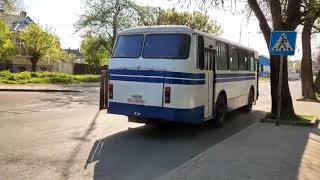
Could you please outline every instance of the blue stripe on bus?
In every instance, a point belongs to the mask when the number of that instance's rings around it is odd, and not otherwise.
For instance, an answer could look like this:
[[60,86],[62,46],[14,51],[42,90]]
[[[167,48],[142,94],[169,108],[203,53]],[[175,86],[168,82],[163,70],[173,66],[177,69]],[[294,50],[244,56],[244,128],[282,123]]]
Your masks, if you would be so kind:
[[236,81],[254,80],[255,80],[255,77],[253,77],[247,76],[249,77],[234,78],[216,78],[216,83],[233,82]]
[[165,83],[170,84],[177,84],[192,85],[198,85],[205,84],[205,80],[193,80],[177,79],[165,79]]
[[[108,114],[109,113],[130,116],[130,117],[149,118],[159,119],[176,122],[180,122],[198,124],[203,122],[204,118],[204,106],[188,109],[182,109],[163,107],[150,106],[131,104],[113,102],[109,102]],[[140,113],[139,117],[135,114],[137,114]]]
[[158,83],[175,84],[193,85],[198,85],[205,84],[205,80],[196,80],[178,79],[167,79],[163,78],[147,77],[142,77],[124,76],[116,76],[110,75],[109,79],[111,80],[124,81],[142,82],[151,83]]
[[110,75],[109,80],[127,81],[141,82],[154,83],[164,83],[164,78],[157,78],[141,77],[125,76],[114,76]]
[[164,76],[164,71],[147,70],[135,70],[119,69],[109,69],[109,72],[112,76],[112,74],[121,75],[132,75],[149,76]]
[[166,71],[165,74],[166,77],[172,77],[181,78],[196,79],[203,79],[205,78],[205,74],[203,73],[191,73],[175,72],[170,72]]
[[112,76],[112,74],[117,75],[131,75],[150,76],[160,76],[180,78],[197,79],[203,79],[205,78],[205,74],[203,73],[194,73],[176,72],[161,71],[149,70],[138,70],[114,69],[110,69],[109,71]]
[[231,73],[227,73],[225,74],[216,74],[217,79],[218,78],[222,78],[235,77],[242,77],[251,76],[255,76],[255,73],[247,73],[243,74]]

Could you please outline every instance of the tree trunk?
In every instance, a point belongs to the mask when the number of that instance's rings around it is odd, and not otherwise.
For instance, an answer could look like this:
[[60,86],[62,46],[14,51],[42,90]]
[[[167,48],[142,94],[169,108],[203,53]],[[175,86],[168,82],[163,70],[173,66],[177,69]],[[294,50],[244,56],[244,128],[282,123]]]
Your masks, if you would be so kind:
[[301,64],[301,75],[302,91],[302,95],[303,97],[308,99],[315,100],[316,98],[314,91],[313,84],[313,78],[311,50],[311,34],[313,22],[306,21],[304,25],[303,31],[302,34],[302,40],[303,56]]
[[[283,119],[288,119],[288,117],[291,117],[295,115],[290,91],[288,81],[288,73],[287,58],[285,55],[283,58],[283,69],[282,80],[281,101],[281,111],[280,118]],[[271,92],[272,106],[271,113],[273,114],[277,114],[277,110],[278,106],[277,101],[278,103],[278,86],[279,80],[280,60],[280,56],[271,56],[271,82],[270,80],[271,86]]]
[[320,94],[320,71],[319,69],[314,85],[314,91]]
[[36,70],[37,64],[37,63],[39,59],[39,58],[35,56],[31,58],[32,70],[32,72],[36,72],[37,68]]
[[[277,0],[270,0],[270,4],[271,12],[273,23],[273,29],[280,31],[294,31],[299,24],[301,16],[299,12],[301,0],[292,0],[288,1],[287,14],[287,21],[283,23],[281,12],[281,3]],[[285,55],[283,65],[282,85],[281,94],[281,110],[280,119],[288,119],[288,117],[295,115],[291,96],[289,88],[288,79],[287,57]],[[271,91],[272,105],[271,112],[276,115],[277,112],[278,93],[279,71],[280,61],[280,56],[270,56],[271,64]],[[260,28],[264,36],[267,46],[269,44],[271,29],[265,16],[257,0],[247,0],[248,4],[255,14],[257,19],[258,19]]]
[[114,15],[113,14],[112,27],[113,32],[112,37],[113,35],[112,40],[112,48],[113,46],[114,45],[118,30],[118,17],[121,10],[121,8],[119,6],[119,2],[120,1],[116,0],[115,9],[116,11]]

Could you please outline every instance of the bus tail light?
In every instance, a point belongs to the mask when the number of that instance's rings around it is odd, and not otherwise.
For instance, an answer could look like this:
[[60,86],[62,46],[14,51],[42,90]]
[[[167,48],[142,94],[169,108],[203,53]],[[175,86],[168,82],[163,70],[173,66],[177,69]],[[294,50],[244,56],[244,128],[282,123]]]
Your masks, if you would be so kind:
[[109,84],[108,89],[109,99],[113,99],[113,84]]
[[165,87],[165,93],[164,91],[165,99],[165,103],[170,103],[171,99],[171,87]]

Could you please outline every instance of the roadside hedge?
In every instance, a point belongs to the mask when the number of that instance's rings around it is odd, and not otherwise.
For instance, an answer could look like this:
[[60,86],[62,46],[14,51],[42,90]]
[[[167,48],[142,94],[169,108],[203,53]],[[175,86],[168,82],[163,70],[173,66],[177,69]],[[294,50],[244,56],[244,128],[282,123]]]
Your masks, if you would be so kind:
[[39,72],[30,72],[26,71],[18,73],[11,73],[10,71],[4,70],[6,71],[0,71],[0,83],[5,84],[17,84],[38,83],[50,84],[63,83],[69,83],[90,82],[99,82],[100,80],[100,76],[98,75],[94,75],[90,74],[86,75],[73,75],[64,73],[52,72],[43,71]]

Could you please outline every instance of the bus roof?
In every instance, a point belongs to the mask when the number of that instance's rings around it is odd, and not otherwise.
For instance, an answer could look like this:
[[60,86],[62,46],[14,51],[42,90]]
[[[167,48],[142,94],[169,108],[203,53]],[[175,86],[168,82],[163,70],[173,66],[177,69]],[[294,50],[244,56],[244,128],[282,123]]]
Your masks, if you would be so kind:
[[180,25],[160,25],[158,26],[145,26],[130,28],[121,31],[117,34],[125,34],[142,33],[164,33],[168,32],[175,33],[193,33],[193,29],[189,28],[191,27]]
[[199,30],[190,28],[190,27],[182,25],[159,25],[157,26],[145,26],[130,28],[123,30],[118,33],[120,35],[132,34],[141,33],[180,33],[195,34],[199,34],[203,36],[209,37],[235,46],[249,50],[255,52],[255,56],[259,56],[258,55],[257,51],[251,48],[245,46],[241,44],[233,42],[223,38],[207,33],[203,32]]

